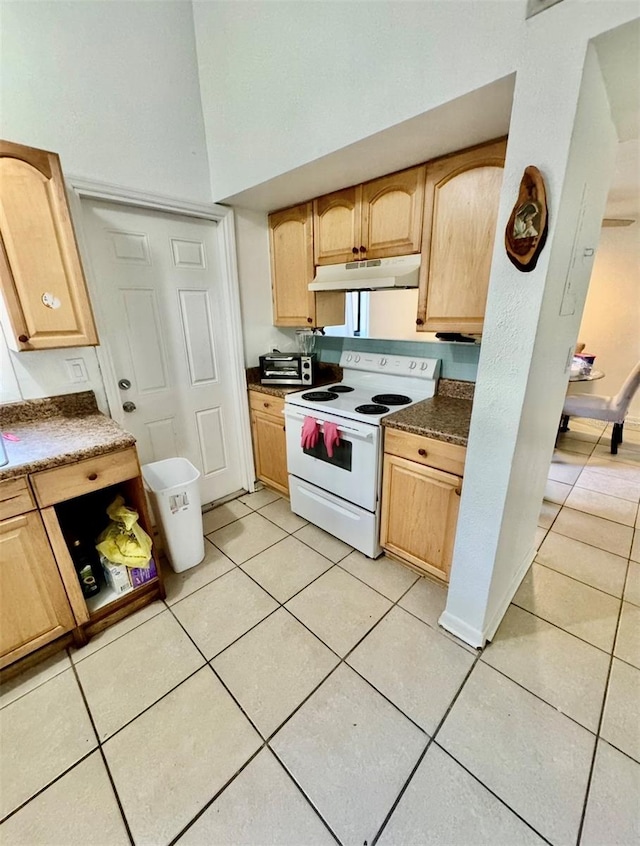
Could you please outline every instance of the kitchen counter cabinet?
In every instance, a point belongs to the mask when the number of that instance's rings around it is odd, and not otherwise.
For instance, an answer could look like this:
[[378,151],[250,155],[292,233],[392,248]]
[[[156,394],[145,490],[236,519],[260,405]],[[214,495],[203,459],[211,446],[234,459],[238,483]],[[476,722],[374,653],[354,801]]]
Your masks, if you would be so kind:
[[308,327],[342,325],[345,320],[345,292],[310,292],[307,287],[314,277],[312,204],[310,202],[270,214],[269,219],[273,314],[273,325],[288,327]]
[[105,584],[97,595],[88,600],[84,598],[66,539],[87,532],[87,518],[94,523],[93,538],[110,522],[105,509],[118,493],[139,515],[139,524],[148,534],[152,532],[134,439],[97,411],[93,393],[82,394],[6,405],[0,411],[0,423],[4,431],[20,432],[20,442],[6,442],[9,462],[0,479],[0,554],[2,558],[0,603],[1,635],[0,667],[6,667],[40,649],[62,648],[72,641],[79,646],[94,634],[164,594],[160,574],[143,585],[117,597]]
[[461,446],[407,432],[385,429],[381,518],[381,546],[389,553],[424,574],[429,574],[447,582],[453,553],[466,450]]
[[0,626],[0,666],[6,666],[71,631],[76,624],[41,518],[36,510],[0,521],[0,602],[2,622]]
[[428,162],[426,179],[418,309],[416,323],[419,331],[478,334],[482,332],[496,228],[507,141],[501,140]]
[[284,409],[284,398],[251,390],[249,394],[249,403],[256,476],[267,485],[285,495],[289,496]]
[[313,204],[314,220],[313,233],[315,265],[341,264],[356,259],[372,259],[416,253],[420,251],[425,175],[425,166],[421,165],[314,199]]
[[73,230],[59,157],[54,153],[0,140],[0,275],[6,312],[5,317],[7,343],[13,350],[29,350],[96,345],[98,341],[86,284]]

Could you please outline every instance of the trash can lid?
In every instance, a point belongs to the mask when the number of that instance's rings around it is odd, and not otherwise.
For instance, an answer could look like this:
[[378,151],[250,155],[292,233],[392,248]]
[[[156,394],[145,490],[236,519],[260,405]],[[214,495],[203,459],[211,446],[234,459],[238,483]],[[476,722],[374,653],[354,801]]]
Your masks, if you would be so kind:
[[145,487],[156,494],[172,488],[186,485],[197,481],[201,475],[197,468],[185,458],[175,457],[142,465],[141,469]]

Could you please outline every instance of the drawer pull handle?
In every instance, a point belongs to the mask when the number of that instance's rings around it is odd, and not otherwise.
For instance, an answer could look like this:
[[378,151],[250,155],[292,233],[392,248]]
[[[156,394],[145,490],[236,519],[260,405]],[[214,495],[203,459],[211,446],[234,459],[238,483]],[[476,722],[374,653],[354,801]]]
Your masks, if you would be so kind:
[[90,474],[87,477],[89,481],[93,481],[97,480],[98,476],[98,474],[94,472]]
[[427,455],[427,450],[423,448],[419,448],[421,449],[418,449],[418,454],[423,457],[426,457]]
[[270,403],[268,402],[264,402],[263,405],[265,408],[269,408],[270,407]]

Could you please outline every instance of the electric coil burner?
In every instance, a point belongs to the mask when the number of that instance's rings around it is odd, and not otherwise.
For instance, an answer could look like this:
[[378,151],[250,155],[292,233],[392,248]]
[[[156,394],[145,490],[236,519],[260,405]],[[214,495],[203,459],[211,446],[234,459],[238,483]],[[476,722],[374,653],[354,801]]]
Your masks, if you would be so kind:
[[355,411],[362,414],[371,415],[378,415],[387,413],[390,409],[388,407],[381,404],[373,403],[365,404],[356,407]]
[[338,394],[334,392],[326,391],[311,391],[313,392],[308,392],[302,395],[302,399],[313,402],[325,402],[337,399],[338,398]]
[[[440,359],[434,359],[344,350],[339,363],[343,371],[343,383],[329,385],[317,390],[300,390],[286,395],[284,411],[291,511],[374,559],[381,553],[379,537],[384,418],[435,395],[440,369]],[[317,442],[313,448],[302,445],[302,430],[308,417],[316,421]]]
[[405,395],[388,393],[386,394],[378,394],[372,397],[371,402],[383,405],[394,406],[410,404],[412,401],[411,397]]

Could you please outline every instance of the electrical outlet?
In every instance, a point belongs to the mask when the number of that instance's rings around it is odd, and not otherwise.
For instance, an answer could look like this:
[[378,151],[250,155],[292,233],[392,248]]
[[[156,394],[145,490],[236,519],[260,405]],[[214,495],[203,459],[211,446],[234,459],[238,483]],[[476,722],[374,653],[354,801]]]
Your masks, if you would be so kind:
[[88,376],[84,359],[80,358],[76,358],[74,359],[66,359],[65,362],[68,378],[71,383],[82,383],[88,381]]

